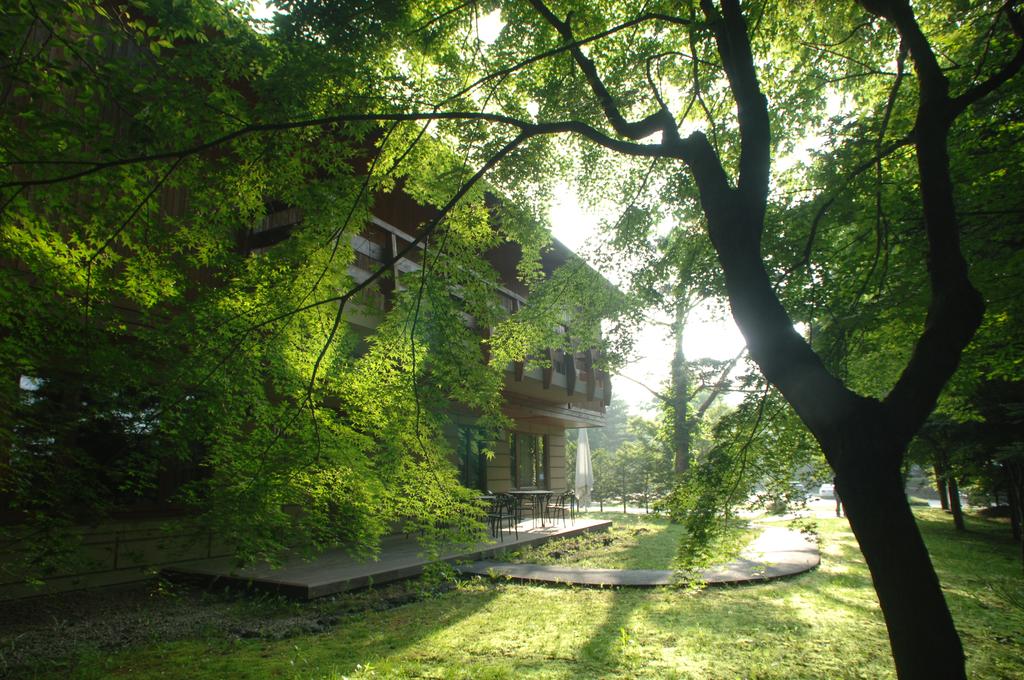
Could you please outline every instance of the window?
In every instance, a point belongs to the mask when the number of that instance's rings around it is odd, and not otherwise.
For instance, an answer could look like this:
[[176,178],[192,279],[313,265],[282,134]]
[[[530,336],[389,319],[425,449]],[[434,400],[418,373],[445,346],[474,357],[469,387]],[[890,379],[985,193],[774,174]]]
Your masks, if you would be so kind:
[[467,488],[487,491],[487,478],[486,474],[487,460],[484,450],[486,444],[481,429],[462,425],[459,429],[458,440],[458,459],[460,478],[460,483]]
[[548,444],[546,436],[521,433],[512,433],[510,439],[510,447],[511,471],[513,483],[516,488],[547,488],[548,480]]

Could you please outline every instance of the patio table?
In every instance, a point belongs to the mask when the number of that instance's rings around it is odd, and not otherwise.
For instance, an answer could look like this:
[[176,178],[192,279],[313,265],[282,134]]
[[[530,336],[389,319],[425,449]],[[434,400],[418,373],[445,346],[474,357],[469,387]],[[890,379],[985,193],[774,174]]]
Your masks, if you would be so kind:
[[516,498],[518,504],[523,500],[529,497],[532,501],[532,507],[534,526],[536,526],[536,521],[539,517],[541,522],[541,526],[545,527],[545,514],[544,510],[550,497],[554,493],[550,490],[542,489],[523,489],[506,492]]

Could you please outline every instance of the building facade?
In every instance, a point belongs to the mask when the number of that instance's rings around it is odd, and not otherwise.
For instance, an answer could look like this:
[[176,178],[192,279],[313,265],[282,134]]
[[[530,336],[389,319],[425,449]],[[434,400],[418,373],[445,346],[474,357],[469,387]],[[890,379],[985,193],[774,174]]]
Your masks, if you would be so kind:
[[[594,349],[570,354],[559,349],[548,349],[542,358],[547,367],[529,367],[524,361],[507,365],[503,395],[503,413],[515,423],[499,441],[487,441],[474,426],[472,414],[457,415],[449,438],[455,448],[461,483],[468,488],[498,492],[516,489],[542,489],[563,490],[573,486],[566,465],[566,429],[604,426],[606,406],[610,403],[611,387],[609,375],[596,367],[598,357]],[[360,235],[351,238],[356,257],[348,272],[357,283],[365,280],[416,238],[416,227],[430,218],[423,209],[400,194],[378,202],[374,217]],[[499,275],[500,285],[495,292],[504,308],[512,314],[529,303],[529,289],[515,276],[522,253],[516,244],[508,242],[486,253],[489,261]],[[391,290],[402,273],[420,268],[417,256],[396,260],[394,271],[355,305],[346,318],[357,332],[369,334],[387,307]],[[577,256],[556,240],[542,256],[542,267],[548,274]]]

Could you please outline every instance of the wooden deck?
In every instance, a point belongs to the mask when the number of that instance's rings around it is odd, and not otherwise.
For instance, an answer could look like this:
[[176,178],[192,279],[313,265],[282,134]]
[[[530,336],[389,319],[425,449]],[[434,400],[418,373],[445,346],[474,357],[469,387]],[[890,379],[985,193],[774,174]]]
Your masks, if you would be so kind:
[[[399,536],[384,538],[379,559],[372,561],[358,561],[340,549],[329,551],[312,561],[297,559],[286,562],[279,568],[259,564],[241,568],[233,568],[231,558],[217,558],[166,568],[162,573],[169,579],[225,585],[232,585],[276,592],[298,599],[310,599],[420,575],[430,560],[421,554],[419,545],[415,540]],[[443,552],[441,559],[446,562],[473,561],[499,556],[506,551],[540,544],[556,538],[568,537],[591,531],[605,531],[612,525],[611,521],[578,518],[564,526],[534,527],[532,521],[524,521],[519,528],[519,537],[505,531],[504,541],[492,541],[469,546],[454,547]]]

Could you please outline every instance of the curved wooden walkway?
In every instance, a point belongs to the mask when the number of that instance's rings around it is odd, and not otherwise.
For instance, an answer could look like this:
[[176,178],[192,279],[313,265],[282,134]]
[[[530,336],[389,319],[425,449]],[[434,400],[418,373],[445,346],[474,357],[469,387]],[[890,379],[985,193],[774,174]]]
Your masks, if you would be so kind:
[[[741,554],[737,560],[702,571],[699,577],[709,585],[743,584],[767,581],[791,576],[812,570],[820,564],[820,555],[816,544],[799,532],[788,528],[768,526]],[[675,572],[668,570],[634,570],[596,569],[528,564],[517,564],[487,560],[459,566],[455,568],[463,574],[496,575],[519,581],[606,587],[612,586],[641,587],[654,587],[671,585],[678,582]]]

